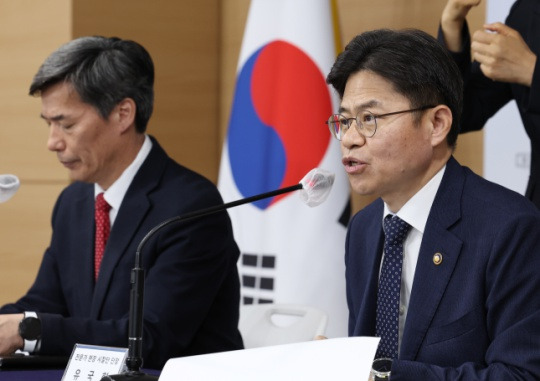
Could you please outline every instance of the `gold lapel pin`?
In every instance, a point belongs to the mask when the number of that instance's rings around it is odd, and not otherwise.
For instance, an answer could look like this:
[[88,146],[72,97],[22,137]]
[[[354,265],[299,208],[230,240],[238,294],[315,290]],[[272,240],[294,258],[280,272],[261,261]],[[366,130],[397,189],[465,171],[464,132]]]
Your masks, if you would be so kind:
[[441,253],[438,252],[433,255],[433,263],[436,265],[440,265],[442,263],[443,257]]

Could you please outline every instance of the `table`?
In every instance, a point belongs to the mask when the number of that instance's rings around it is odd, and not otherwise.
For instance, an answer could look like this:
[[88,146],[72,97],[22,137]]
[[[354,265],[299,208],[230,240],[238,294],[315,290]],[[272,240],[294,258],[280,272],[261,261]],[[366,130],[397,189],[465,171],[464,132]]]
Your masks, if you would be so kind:
[[[47,369],[45,370],[0,370],[0,381],[61,381],[65,369]],[[144,372],[148,374],[155,375],[159,375],[161,371],[153,370],[149,370],[145,369]],[[94,380],[99,381],[99,379]]]
[[0,371],[0,381],[60,381],[62,377],[64,370],[4,370]]

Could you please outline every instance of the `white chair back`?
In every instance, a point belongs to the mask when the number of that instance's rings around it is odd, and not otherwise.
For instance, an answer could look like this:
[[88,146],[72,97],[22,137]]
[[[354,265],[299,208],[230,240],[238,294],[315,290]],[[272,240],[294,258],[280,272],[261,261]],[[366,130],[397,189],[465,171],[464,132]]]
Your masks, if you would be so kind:
[[244,344],[245,348],[254,348],[273,345],[286,344],[313,340],[318,335],[324,335],[327,324],[328,318],[327,314],[323,311],[309,306],[289,304],[254,304],[241,306],[239,328],[244,340]]

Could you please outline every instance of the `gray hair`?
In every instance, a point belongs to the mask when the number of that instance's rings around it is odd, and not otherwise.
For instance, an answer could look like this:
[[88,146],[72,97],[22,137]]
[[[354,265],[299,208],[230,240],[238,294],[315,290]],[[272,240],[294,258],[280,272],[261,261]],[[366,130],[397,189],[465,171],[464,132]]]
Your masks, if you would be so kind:
[[43,63],[34,77],[30,86],[29,95],[39,95],[47,88],[62,81],[71,84],[83,102],[95,107],[103,118],[107,119],[114,107],[125,98],[132,98],[136,105],[135,125],[138,132],[144,133],[153,110],[154,92],[153,88],[154,78],[154,67],[152,59],[144,47],[133,41],[110,37],[95,36],[78,38],[63,45],[49,56]]

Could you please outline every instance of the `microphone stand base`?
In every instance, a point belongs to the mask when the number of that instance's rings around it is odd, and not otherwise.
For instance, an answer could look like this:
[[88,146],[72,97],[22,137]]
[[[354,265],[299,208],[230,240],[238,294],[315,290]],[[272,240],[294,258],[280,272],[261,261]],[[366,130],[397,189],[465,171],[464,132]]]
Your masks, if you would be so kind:
[[130,371],[121,374],[104,376],[100,381],[157,381],[159,376],[150,375],[143,373],[139,371]]

